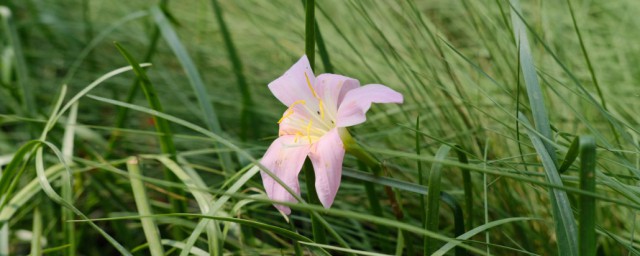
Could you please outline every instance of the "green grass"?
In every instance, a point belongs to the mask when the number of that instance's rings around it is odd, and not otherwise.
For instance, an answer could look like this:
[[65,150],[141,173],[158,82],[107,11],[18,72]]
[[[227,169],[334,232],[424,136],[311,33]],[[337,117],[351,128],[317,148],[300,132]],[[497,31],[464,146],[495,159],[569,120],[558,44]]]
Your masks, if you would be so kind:
[[[300,1],[135,1],[125,2],[71,0],[63,1],[0,1],[0,255],[309,255],[485,255],[640,255],[638,212],[640,208],[640,89],[640,62],[639,1],[541,1],[493,0],[471,1],[315,1],[315,9],[306,8]],[[265,86],[288,69],[304,53],[315,53],[315,73],[333,72],[358,79],[363,84],[382,83],[404,94],[405,104],[374,105],[364,123],[349,129],[359,148],[345,157],[341,188],[331,209],[324,209],[314,197],[311,176],[299,175],[302,193],[289,216],[280,215],[265,195],[257,163],[278,133],[277,121],[286,109]]]

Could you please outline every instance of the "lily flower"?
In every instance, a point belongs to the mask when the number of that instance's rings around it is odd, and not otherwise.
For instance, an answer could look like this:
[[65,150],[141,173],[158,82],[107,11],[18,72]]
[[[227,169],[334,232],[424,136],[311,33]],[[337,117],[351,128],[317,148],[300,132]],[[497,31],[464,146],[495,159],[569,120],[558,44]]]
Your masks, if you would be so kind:
[[[300,191],[298,179],[298,175],[307,156],[310,158],[315,172],[315,187],[321,204],[327,209],[331,206],[337,193],[341,178],[345,147],[343,140],[347,143],[353,143],[346,127],[363,123],[366,119],[365,114],[373,103],[403,103],[403,95],[383,85],[378,84],[360,85],[358,80],[336,74],[321,74],[316,78],[305,55],[286,72],[267,86],[276,98],[288,107],[279,121],[279,136],[270,146],[260,162],[299,195]],[[276,201],[294,202],[298,201],[263,170],[261,174],[266,192],[269,198]],[[288,206],[273,204],[277,209],[288,215],[291,211]]]

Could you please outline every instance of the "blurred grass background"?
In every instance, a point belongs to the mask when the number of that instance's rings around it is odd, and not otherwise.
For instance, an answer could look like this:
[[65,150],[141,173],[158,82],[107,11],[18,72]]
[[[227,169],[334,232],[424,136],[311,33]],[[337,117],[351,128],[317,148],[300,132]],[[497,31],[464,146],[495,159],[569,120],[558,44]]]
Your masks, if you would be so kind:
[[[331,70],[367,83],[382,83],[404,94],[405,103],[398,106],[373,106],[366,123],[352,128],[355,137],[388,166],[383,179],[368,176],[355,159],[347,155],[342,186],[330,211],[304,206],[293,210],[289,225],[265,199],[260,178],[251,175],[245,184],[241,176],[252,173],[250,156],[260,158],[277,133],[277,121],[285,109],[265,87],[304,54],[305,12],[301,1],[140,1],[119,2],[95,0],[35,1],[3,1],[0,45],[0,163],[5,169],[0,184],[4,201],[0,209],[0,218],[7,227],[0,234],[0,254],[95,255],[160,253],[157,245],[162,242],[165,254],[180,254],[185,244],[193,243],[192,254],[350,254],[344,243],[357,253],[414,255],[433,253],[423,243],[422,234],[403,225],[421,228],[425,217],[419,175],[423,171],[427,180],[433,163],[443,163],[441,180],[434,181],[463,207],[469,237],[460,238],[474,254],[519,255],[578,254],[558,241],[560,231],[577,240],[583,227],[595,229],[598,239],[584,250],[602,255],[638,254],[636,210],[640,209],[640,191],[637,186],[640,175],[639,118],[640,101],[638,32],[640,1],[613,1],[523,1],[519,13],[516,1],[316,1],[316,21],[330,58],[331,69],[316,55],[316,75]],[[152,116],[137,109],[129,110],[122,127],[117,127],[117,116],[124,110],[109,102],[82,97],[77,106],[77,119],[65,111],[60,119],[50,119],[66,83],[65,102],[107,72],[130,65],[112,42],[117,42],[139,62],[153,63],[145,69],[165,113],[212,131],[237,148],[169,119],[177,154],[164,159]],[[137,78],[133,71],[110,77],[89,94],[125,102]],[[564,206],[572,222],[578,220],[590,195],[596,195],[595,217],[577,222],[581,230],[561,229],[554,205]],[[310,212],[319,212],[340,238],[328,235],[330,248],[318,249],[311,231]],[[63,165],[53,150],[45,150],[39,162],[35,148],[23,159],[14,158],[26,142],[40,138],[60,148],[70,157]],[[454,240],[454,215],[442,205],[436,232],[446,238],[435,241],[434,249]],[[578,153],[592,152],[594,146],[585,142],[572,151],[572,141],[590,134],[596,141],[595,167],[589,167]],[[186,216],[181,213],[197,213],[224,218],[207,225],[207,232],[188,239],[203,216]],[[92,225],[66,221],[83,218],[53,198],[56,191],[88,219],[108,218]],[[380,221],[374,219],[365,184],[373,184],[383,211]],[[452,152],[442,160],[433,156],[442,145],[459,145],[469,162],[465,163]],[[194,76],[200,77],[215,116],[202,107],[202,95],[194,91]],[[234,63],[217,15],[222,14],[240,63]],[[582,173],[595,168],[596,189],[580,186]],[[140,156],[140,175],[124,164],[130,156]],[[542,105],[551,131],[547,134],[537,126]],[[150,108],[141,90],[131,101],[137,106]],[[186,65],[175,49],[181,44],[194,66]],[[567,201],[555,202],[554,191],[567,191]],[[560,185],[544,178],[551,173],[561,173]],[[157,214],[141,223],[140,219],[117,217]],[[517,40],[517,29],[527,32],[528,42]],[[148,212],[137,196],[146,192]],[[470,180],[463,180],[462,168],[470,170]],[[218,131],[207,122],[214,119],[221,126]],[[109,141],[113,134],[120,136],[110,149]],[[537,87],[543,98],[530,98]],[[286,230],[297,232],[309,241],[289,234]],[[173,179],[164,180],[163,172],[173,173]],[[206,214],[211,207],[221,209],[216,214]],[[517,118],[520,111],[532,125]],[[45,124],[50,120],[56,125],[49,131]],[[521,15],[524,27],[514,27]],[[383,185],[392,186],[393,199]],[[245,78],[246,91],[237,77]],[[219,4],[220,14],[214,11],[214,2]],[[172,29],[178,38],[167,36]],[[544,147],[535,147],[536,138]],[[48,190],[44,178],[55,191]]]

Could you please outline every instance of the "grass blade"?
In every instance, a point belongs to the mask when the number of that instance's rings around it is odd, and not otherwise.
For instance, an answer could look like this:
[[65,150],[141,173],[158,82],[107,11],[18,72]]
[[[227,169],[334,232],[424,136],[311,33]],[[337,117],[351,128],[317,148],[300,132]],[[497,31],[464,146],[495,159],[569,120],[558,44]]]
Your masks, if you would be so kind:
[[[71,164],[73,156],[74,142],[76,123],[78,108],[78,103],[74,103],[71,108],[65,130],[63,141],[62,150],[65,161]],[[65,240],[69,245],[66,249],[66,255],[72,256],[76,256],[76,233],[75,224],[67,221],[74,219],[73,212],[67,208],[62,207],[62,212],[63,232],[65,235]],[[61,192],[62,196],[66,201],[71,202],[74,200],[72,187],[73,181],[73,176],[67,172],[63,172],[61,178],[62,184],[62,190]]]
[[255,121],[256,115],[253,115],[251,111],[254,105],[249,88],[245,78],[242,63],[232,39],[231,34],[227,26],[223,16],[222,9],[219,4],[218,0],[211,0],[215,15],[222,34],[223,39],[228,52],[230,61],[231,61],[236,78],[239,90],[241,94],[242,101],[241,118],[241,139],[245,142],[248,138],[248,136],[255,137],[258,135],[254,134],[249,134],[249,132],[255,133],[256,129],[249,129],[250,121]]
[[33,218],[33,225],[31,241],[31,250],[30,255],[33,256],[41,256],[42,254],[42,240],[43,224],[41,212],[39,207],[36,207],[34,211]]
[[[549,188],[550,199],[552,204],[552,215],[555,223],[558,249],[560,255],[571,255],[575,256],[579,255],[578,246],[578,235],[575,221],[568,196],[566,191],[553,188]],[[562,180],[556,168],[555,163],[548,152],[542,141],[538,136],[538,134],[533,131],[529,122],[523,114],[519,112],[519,120],[526,126],[528,134],[542,162],[548,182],[555,185],[563,186]]]
[[[462,172],[465,203],[465,208],[467,215],[466,223],[469,227],[473,227],[473,184],[472,184],[470,171],[466,168],[461,168]],[[457,145],[455,147],[459,162],[465,165],[469,164],[467,156],[461,146]]]
[[[426,210],[427,210],[426,216],[425,229],[430,231],[437,232],[438,228],[439,218],[440,190],[441,178],[441,170],[443,165],[440,163],[434,163],[430,171],[428,183],[428,192],[426,204],[427,206]],[[425,237],[424,244],[424,252],[426,256],[432,254],[435,248],[435,240],[430,237]],[[451,147],[447,145],[443,145],[437,150],[435,158],[438,159],[444,159],[450,151]]]
[[[194,197],[202,213],[207,214],[211,208],[214,200],[213,196],[205,191],[207,191],[207,186],[199,175],[193,170],[187,167],[183,168],[170,158],[163,156],[143,156],[154,159],[162,163],[162,164],[176,175]],[[217,223],[214,221],[210,221],[205,227],[209,243],[209,250],[211,254],[221,253],[221,240]],[[225,215],[228,213],[222,213]]]
[[[586,256],[592,256],[596,255],[597,242],[596,237],[596,202],[594,197],[585,195],[580,195],[578,204],[579,208],[579,255]],[[580,157],[581,161],[580,174],[580,189],[594,193],[596,192],[596,177],[595,173],[596,161],[596,144],[594,138],[590,136],[580,136]]]
[[[541,87],[538,80],[536,70],[533,61],[533,57],[527,35],[527,29],[522,18],[516,13],[522,13],[519,0],[510,0],[512,7],[511,16],[513,28],[513,32],[516,40],[516,44],[519,48],[519,58],[523,76],[536,130],[549,140],[553,141],[553,137]],[[554,165],[557,163],[555,152],[552,144],[546,141],[542,141]]]
[[450,250],[460,244],[465,240],[470,239],[478,234],[485,232],[491,228],[509,223],[519,221],[523,221],[538,220],[540,219],[525,217],[513,217],[515,218],[510,218],[498,220],[483,224],[463,234],[456,237],[456,240],[451,241],[442,246],[442,247],[432,254],[432,256],[441,256],[446,254]]
[[[53,188],[47,178],[44,166],[43,148],[39,147],[36,151],[35,158],[35,163],[37,178],[43,192],[51,199],[55,202],[73,211],[77,215],[86,220],[90,219],[69,202],[65,201]],[[130,255],[132,254],[111,236],[93,222],[89,220],[88,224],[95,229],[113,246],[123,255]],[[40,141],[40,143],[46,145],[53,150],[58,159],[64,167],[66,172],[71,172],[68,165],[65,162],[61,152],[51,143],[44,141]]]
[[[138,211],[141,216],[149,216],[153,214],[147,198],[148,198],[143,183],[140,179],[142,176],[138,163],[138,159],[132,156],[127,162],[127,168],[130,174],[130,180],[133,194]],[[161,242],[160,234],[153,218],[149,217],[140,219],[147,242],[149,245],[150,255],[157,256],[164,255],[164,251]]]
[[315,43],[316,45],[315,38],[315,0],[306,0],[305,3],[305,53],[309,61],[311,69],[315,72]]
[[[133,56],[128,53],[121,45],[116,42],[115,45],[116,47],[131,66],[136,75],[140,85],[151,108],[159,112],[163,112],[163,107],[153,85],[147,76],[146,73],[140,66]],[[176,151],[173,139],[173,134],[167,120],[152,116],[156,130],[159,134],[159,141],[162,153],[169,155],[174,161],[176,156]],[[172,197],[169,197],[174,212],[186,212],[186,204]],[[171,181],[178,181],[178,178],[169,171],[164,170],[165,179]],[[180,195],[184,195],[184,191],[174,188],[170,191]],[[177,230],[174,235],[181,236]]]
[[0,6],[0,14],[5,30],[6,36],[9,40],[10,44],[13,49],[13,54],[15,65],[15,69],[17,76],[18,87],[20,88],[21,100],[24,105],[25,111],[29,117],[33,117],[36,111],[35,106],[35,102],[34,89],[29,81],[29,76],[25,59],[22,49],[22,44],[16,29],[13,19],[11,10],[5,6]]
[[580,141],[579,137],[575,137],[570,146],[565,156],[559,169],[558,168],[559,173],[563,173],[568,170],[570,166],[571,166],[578,156],[579,152],[579,147]]
[[[211,132],[221,135],[223,134],[217,115],[213,107],[201,77],[196,66],[187,52],[167,18],[160,8],[156,6],[152,7],[151,12],[157,26],[158,26],[163,37],[178,59],[182,66],[188,78],[200,105],[200,107],[203,113],[205,123]],[[228,153],[221,152],[219,154],[222,165],[222,169],[229,174],[231,173],[233,169],[231,157]],[[222,148],[221,144],[216,143],[216,147]]]

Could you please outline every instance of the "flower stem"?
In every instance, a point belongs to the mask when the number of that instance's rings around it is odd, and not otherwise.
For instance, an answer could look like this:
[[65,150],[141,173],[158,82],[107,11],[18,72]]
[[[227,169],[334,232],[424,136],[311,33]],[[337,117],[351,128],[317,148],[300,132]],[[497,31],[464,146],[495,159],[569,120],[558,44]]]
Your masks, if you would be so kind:
[[346,128],[339,128],[339,134],[344,146],[346,152],[351,154],[372,169],[374,175],[379,175],[381,171],[381,166],[380,161],[375,158],[375,157],[365,150],[355,141]]
[[315,13],[314,15],[315,9],[315,0],[306,0],[305,9],[305,52],[310,63],[311,69],[315,71]]

